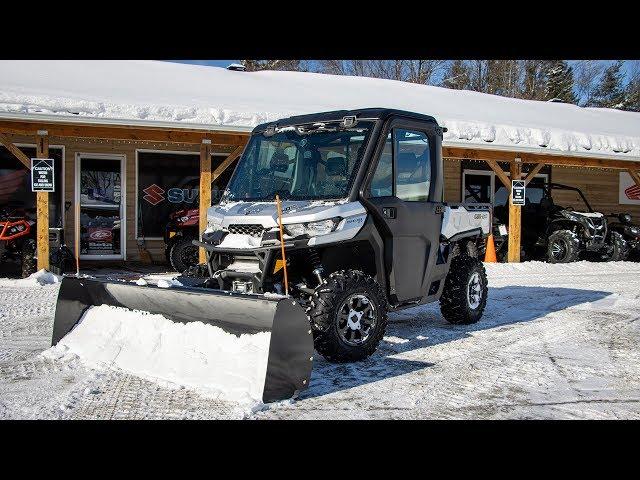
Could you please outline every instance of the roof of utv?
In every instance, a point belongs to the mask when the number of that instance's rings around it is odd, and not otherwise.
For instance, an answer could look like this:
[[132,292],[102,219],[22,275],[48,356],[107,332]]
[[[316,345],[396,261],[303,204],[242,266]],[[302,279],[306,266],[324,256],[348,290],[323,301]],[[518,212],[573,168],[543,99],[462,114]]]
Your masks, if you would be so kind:
[[403,110],[384,108],[362,108],[364,109],[344,110],[339,110],[302,115],[288,117],[271,122],[260,124],[254,128],[254,132],[259,132],[264,131],[269,125],[276,125],[280,127],[313,123],[320,122],[339,121],[346,116],[356,116],[359,120],[370,119],[379,119],[383,120],[391,116],[399,116],[416,120],[437,123],[436,119],[431,116]]

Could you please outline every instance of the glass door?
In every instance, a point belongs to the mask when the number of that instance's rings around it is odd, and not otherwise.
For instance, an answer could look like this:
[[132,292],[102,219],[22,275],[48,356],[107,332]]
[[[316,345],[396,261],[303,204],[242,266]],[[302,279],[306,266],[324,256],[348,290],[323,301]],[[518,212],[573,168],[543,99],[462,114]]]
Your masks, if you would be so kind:
[[80,204],[80,219],[79,223],[80,233],[80,259],[125,259],[124,229],[126,224],[124,198],[124,156],[114,155],[79,154],[76,161],[76,199]]

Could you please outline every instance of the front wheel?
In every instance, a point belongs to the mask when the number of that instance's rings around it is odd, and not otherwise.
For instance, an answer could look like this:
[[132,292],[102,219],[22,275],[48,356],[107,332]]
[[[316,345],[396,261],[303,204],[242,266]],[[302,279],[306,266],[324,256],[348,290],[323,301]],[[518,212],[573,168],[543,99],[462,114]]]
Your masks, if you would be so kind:
[[190,236],[180,236],[182,237],[174,241],[170,248],[169,255],[170,263],[173,269],[178,272],[182,272],[186,270],[190,267],[198,264],[198,247],[192,244],[194,237]]
[[441,313],[448,322],[454,324],[474,324],[481,318],[487,302],[488,284],[486,273],[483,263],[479,259],[462,255],[452,259],[440,300]]
[[316,350],[330,362],[349,362],[361,360],[373,354],[385,332],[387,321],[387,303],[383,290],[373,278],[360,271],[347,270],[332,273],[326,281],[317,288],[311,300],[308,312],[314,335],[314,345]]
[[550,235],[548,239],[547,254],[547,261],[550,263],[570,263],[578,260],[580,249],[579,241],[576,234],[569,230],[557,230]]

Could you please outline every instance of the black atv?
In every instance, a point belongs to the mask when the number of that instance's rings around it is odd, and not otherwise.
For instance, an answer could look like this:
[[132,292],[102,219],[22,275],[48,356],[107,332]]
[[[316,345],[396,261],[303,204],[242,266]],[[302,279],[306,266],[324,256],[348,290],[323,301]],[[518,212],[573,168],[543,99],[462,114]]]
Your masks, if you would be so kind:
[[623,237],[626,243],[625,258],[636,261],[640,261],[640,226],[636,225],[632,222],[632,216],[628,213],[615,213],[607,215],[608,221],[608,227],[611,232],[616,232]]
[[[550,263],[567,263],[583,259],[618,261],[624,259],[627,247],[626,242],[622,235],[615,231],[609,231],[606,218],[603,214],[593,210],[580,189],[565,185],[553,183],[539,183],[528,187],[526,202],[522,209],[522,247],[525,259],[544,259]],[[552,193],[557,191],[573,192],[582,200],[586,208],[583,212],[576,211],[571,207],[566,207],[555,204]],[[508,206],[495,206],[494,215],[500,221],[508,225]]]

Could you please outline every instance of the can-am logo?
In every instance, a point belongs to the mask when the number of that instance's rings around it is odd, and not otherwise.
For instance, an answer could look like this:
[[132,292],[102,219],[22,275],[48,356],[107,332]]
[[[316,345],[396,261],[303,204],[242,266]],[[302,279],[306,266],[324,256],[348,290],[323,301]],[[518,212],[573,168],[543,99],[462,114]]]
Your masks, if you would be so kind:
[[165,197],[165,190],[161,187],[155,184],[153,184],[142,190],[145,194],[142,198],[154,206],[164,201],[165,199],[172,203],[187,203],[191,204],[194,203],[198,196],[198,189],[176,188],[171,188],[166,191],[166,199]]
[[631,200],[640,200],[640,186],[636,185],[632,185],[624,190],[626,196]]

